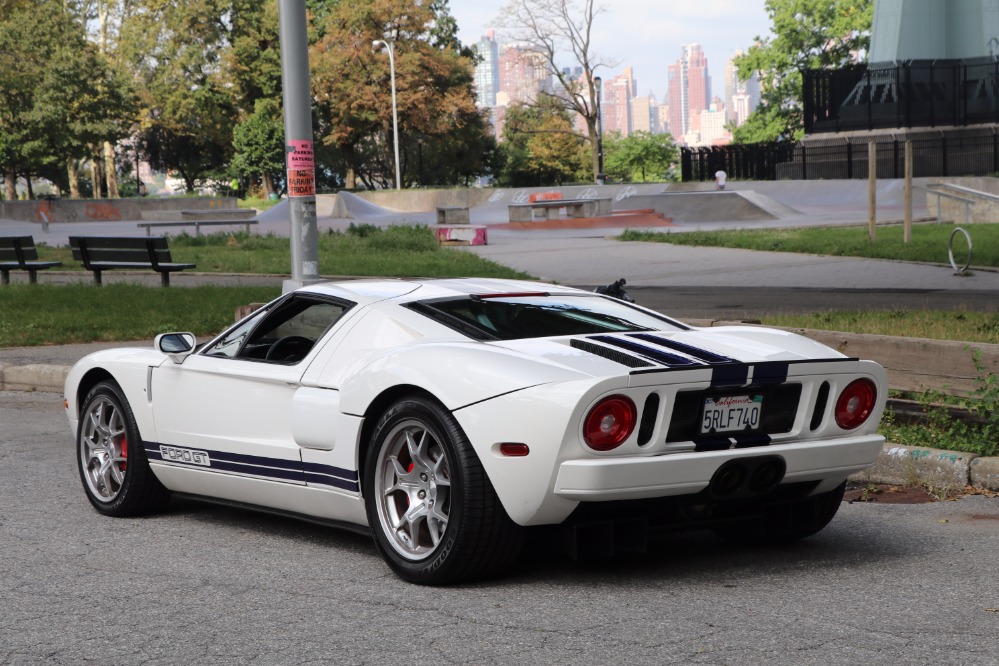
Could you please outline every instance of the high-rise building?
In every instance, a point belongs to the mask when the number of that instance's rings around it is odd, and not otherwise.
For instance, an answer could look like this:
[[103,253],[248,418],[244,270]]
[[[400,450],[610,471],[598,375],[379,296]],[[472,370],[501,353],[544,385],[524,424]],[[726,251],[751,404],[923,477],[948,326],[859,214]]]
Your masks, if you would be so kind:
[[725,68],[725,103],[727,122],[734,122],[736,126],[742,125],[748,116],[758,106],[760,98],[760,88],[757,75],[753,74],[748,80],[744,81],[739,80],[735,63],[735,59],[745,54],[742,50],[736,50],[732,58],[727,61]]
[[612,79],[603,81],[602,121],[604,133],[618,133],[623,137],[631,133],[632,101],[636,93],[637,85],[632,68],[627,66],[621,74]]
[[668,87],[667,94],[670,111],[669,126],[674,137],[687,136],[700,131],[700,112],[709,108],[711,86],[706,57],[700,44],[690,44],[682,46],[681,57],[668,67]]
[[632,101],[632,114],[631,127],[633,132],[641,131],[651,133],[660,133],[658,117],[658,104],[655,97],[651,93],[647,96],[643,96],[635,97]]
[[491,108],[496,106],[496,95],[499,90],[499,53],[494,31],[489,30],[474,47],[479,57],[479,61],[475,68],[474,79],[478,106],[484,108]]
[[530,103],[537,100],[539,93],[552,91],[551,74],[544,54],[538,48],[523,44],[505,45],[500,49],[499,64],[499,91],[505,93],[509,104],[519,103]]

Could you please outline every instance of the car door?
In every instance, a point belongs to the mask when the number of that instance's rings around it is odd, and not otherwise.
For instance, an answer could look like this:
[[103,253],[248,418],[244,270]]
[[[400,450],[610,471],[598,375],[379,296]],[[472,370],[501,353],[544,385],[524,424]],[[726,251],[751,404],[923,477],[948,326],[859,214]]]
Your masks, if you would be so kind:
[[[292,423],[293,400],[304,372],[337,321],[353,304],[312,294],[291,294],[227,332],[179,364],[167,362],[154,370],[151,380],[151,398],[158,439],[157,446],[147,446],[152,463],[169,466],[174,489],[212,496],[218,495],[219,483],[225,484],[229,498],[268,504],[257,495],[273,483],[305,485],[305,479],[299,446],[294,442]],[[251,489],[248,496],[235,492],[234,488]]]

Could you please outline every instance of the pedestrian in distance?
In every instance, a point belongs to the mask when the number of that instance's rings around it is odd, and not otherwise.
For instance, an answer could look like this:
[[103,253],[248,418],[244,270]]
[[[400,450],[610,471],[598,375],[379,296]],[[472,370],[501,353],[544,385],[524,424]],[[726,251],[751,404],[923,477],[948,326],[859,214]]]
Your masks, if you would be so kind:
[[718,170],[715,174],[716,190],[725,190],[727,175],[724,170]]

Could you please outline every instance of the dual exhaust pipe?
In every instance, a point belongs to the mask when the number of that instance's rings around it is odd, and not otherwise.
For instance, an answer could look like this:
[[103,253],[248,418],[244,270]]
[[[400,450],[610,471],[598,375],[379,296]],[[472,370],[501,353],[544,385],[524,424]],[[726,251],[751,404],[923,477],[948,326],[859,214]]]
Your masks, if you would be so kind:
[[786,464],[783,458],[778,456],[759,457],[731,460],[722,465],[713,475],[708,487],[710,494],[716,499],[730,499],[763,495],[775,489],[783,479],[786,473]]

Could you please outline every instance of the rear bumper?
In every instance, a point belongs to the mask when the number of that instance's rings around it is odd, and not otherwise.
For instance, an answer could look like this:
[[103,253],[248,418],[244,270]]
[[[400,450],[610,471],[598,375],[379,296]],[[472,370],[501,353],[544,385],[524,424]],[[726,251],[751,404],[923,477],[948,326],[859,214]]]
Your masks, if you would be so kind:
[[668,454],[652,457],[609,458],[565,461],[559,466],[554,495],[563,499],[588,502],[637,499],[694,494],[706,489],[714,474],[723,464],[734,460],[772,456],[782,458],[787,467],[783,482],[828,481],[836,485],[850,475],[860,471],[874,463],[882,448],[885,439],[879,434],[801,443],[793,443],[748,449]]

